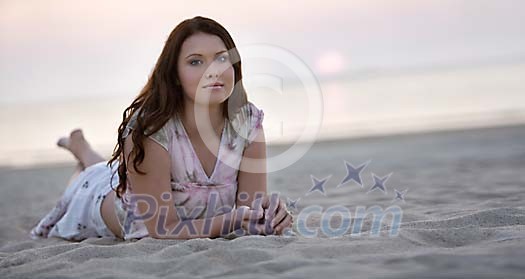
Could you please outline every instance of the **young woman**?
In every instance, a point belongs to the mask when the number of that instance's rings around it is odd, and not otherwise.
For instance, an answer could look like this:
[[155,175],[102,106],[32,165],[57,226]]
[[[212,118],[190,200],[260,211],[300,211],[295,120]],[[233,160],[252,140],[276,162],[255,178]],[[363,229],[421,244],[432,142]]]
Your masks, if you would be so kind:
[[112,236],[127,239],[147,237],[184,239],[221,236],[240,230],[253,234],[281,234],[292,225],[293,219],[282,200],[267,196],[266,159],[266,145],[262,124],[264,113],[249,101],[242,83],[241,58],[230,35],[219,23],[205,17],[195,17],[180,23],[170,34],[147,83],[138,96],[123,113],[123,120],[118,130],[118,141],[111,159],[107,162],[92,149],[79,130],[73,131],[68,138],[60,139],[58,144],[72,152],[79,161],[79,166],[63,195],[56,205],[30,233],[33,238],[54,236],[70,240],[82,240],[88,237]]

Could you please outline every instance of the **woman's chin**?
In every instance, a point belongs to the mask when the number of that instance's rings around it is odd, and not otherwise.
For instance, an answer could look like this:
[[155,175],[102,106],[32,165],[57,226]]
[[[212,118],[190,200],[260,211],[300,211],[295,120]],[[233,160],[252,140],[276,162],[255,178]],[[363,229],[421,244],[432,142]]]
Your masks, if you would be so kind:
[[231,94],[227,94],[227,92],[223,89],[217,90],[219,89],[213,89],[215,90],[205,91],[201,92],[200,98],[195,98],[195,103],[202,105],[217,105],[221,104],[226,101]]

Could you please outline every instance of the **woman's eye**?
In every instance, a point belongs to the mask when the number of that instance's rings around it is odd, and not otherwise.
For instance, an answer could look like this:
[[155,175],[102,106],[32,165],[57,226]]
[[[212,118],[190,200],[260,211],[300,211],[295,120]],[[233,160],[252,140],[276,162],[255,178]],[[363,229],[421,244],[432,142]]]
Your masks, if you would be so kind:
[[195,62],[203,62],[200,60],[191,60],[190,63],[192,65],[196,65],[199,64]]
[[[203,64],[203,61],[202,60],[194,59],[195,60],[190,60],[189,64],[194,65]],[[224,56],[219,56],[217,59],[221,62],[227,62],[229,60],[228,56],[222,55]]]
[[227,56],[219,56],[219,58],[218,58],[221,62],[225,62],[229,60]]

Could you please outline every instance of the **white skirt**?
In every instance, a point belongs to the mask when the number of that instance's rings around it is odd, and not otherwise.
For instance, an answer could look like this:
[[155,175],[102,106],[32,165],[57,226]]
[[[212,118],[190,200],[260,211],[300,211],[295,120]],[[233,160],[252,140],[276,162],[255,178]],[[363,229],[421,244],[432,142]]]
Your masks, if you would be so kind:
[[[39,222],[30,232],[30,237],[33,239],[53,237],[59,237],[67,240],[80,241],[90,237],[109,237],[118,238],[107,227],[101,216],[101,206],[103,198],[112,190],[110,182],[112,173],[118,168],[118,162],[113,163],[111,168],[107,166],[107,162],[99,162],[83,170],[78,177],[73,180],[53,209],[43,218]],[[113,189],[117,187],[119,180],[118,172],[114,174],[112,184]]]

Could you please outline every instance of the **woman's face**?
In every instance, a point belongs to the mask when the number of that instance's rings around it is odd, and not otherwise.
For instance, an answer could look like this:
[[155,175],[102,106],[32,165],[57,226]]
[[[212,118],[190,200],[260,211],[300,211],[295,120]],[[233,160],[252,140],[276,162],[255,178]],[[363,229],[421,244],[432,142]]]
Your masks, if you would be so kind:
[[[185,40],[180,50],[178,61],[178,70],[180,82],[184,91],[184,97],[193,103],[214,105],[223,103],[232,94],[234,85],[234,70],[232,66],[228,52],[223,42],[218,36],[204,33],[196,33]],[[218,86],[210,86],[217,83],[221,85]]]

